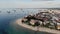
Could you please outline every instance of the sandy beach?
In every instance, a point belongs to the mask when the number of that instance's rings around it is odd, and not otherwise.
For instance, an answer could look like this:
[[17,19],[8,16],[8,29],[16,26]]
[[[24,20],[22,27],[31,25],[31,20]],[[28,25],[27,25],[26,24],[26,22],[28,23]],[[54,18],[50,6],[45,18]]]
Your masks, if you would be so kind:
[[16,21],[16,25],[17,24],[23,27],[27,28],[31,30],[38,31],[36,30],[40,31],[49,32],[49,33],[60,34],[60,31],[56,30],[43,27],[39,27],[39,29],[36,28],[38,27],[34,27],[24,24],[25,23],[21,23],[21,19],[17,19]]

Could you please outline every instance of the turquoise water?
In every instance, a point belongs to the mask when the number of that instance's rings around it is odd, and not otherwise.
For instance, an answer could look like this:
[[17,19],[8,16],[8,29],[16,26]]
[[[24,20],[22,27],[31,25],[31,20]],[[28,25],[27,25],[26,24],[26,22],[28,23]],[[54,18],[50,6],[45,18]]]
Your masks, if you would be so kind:
[[17,24],[15,24],[15,20],[18,19],[23,18],[23,17],[32,13],[33,14],[37,13],[37,9],[0,9],[0,34],[49,34],[51,33],[44,32],[40,31],[42,32],[36,31],[35,31],[22,27]]

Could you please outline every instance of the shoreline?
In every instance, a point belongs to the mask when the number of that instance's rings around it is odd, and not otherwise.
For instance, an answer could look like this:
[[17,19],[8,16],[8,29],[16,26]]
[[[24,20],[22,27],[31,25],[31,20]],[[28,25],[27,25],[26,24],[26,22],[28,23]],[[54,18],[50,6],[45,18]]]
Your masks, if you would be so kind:
[[16,25],[17,24],[20,26],[27,28],[31,30],[37,31],[37,30],[39,31],[43,31],[56,34],[60,34],[60,31],[56,30],[43,27],[39,27],[39,29],[37,29],[37,27],[30,26],[26,24],[22,23],[21,24],[21,19],[17,19],[16,21]]

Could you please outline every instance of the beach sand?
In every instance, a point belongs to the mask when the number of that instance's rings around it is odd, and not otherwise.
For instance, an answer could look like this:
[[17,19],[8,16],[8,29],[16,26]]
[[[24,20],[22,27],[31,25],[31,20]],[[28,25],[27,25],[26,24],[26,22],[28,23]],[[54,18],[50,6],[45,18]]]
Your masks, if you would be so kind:
[[22,19],[17,19],[16,21],[16,25],[17,23],[18,25],[31,30],[37,31],[41,31],[51,33],[56,34],[60,34],[60,31],[48,28],[43,27],[39,27],[37,30],[37,27],[30,26],[21,22]]

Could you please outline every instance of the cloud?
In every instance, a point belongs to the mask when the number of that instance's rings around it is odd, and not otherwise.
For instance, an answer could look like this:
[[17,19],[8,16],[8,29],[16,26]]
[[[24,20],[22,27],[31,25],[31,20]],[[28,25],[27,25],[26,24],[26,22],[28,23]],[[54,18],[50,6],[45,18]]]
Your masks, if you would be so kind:
[[60,2],[54,1],[41,1],[37,2],[31,1],[33,2],[29,1],[30,2],[26,1],[11,1],[13,0],[6,2],[7,1],[1,2],[0,3],[0,8],[49,8],[60,7]]

